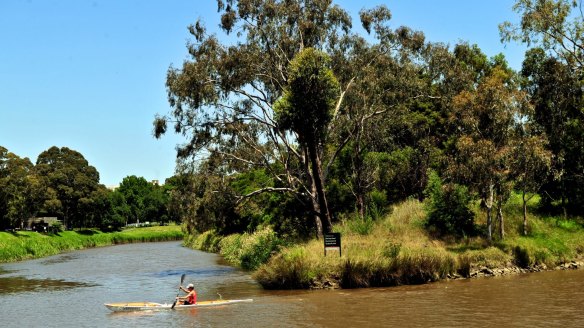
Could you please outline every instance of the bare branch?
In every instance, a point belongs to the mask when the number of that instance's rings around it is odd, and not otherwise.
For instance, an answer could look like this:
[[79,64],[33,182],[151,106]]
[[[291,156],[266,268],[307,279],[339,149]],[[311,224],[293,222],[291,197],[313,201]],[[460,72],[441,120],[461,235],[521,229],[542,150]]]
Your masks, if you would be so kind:
[[237,202],[236,200],[236,204],[238,204],[242,201],[249,198],[262,193],[269,192],[290,193],[296,193],[296,190],[295,190],[291,188],[282,188],[266,187],[254,191],[245,195],[239,196]]

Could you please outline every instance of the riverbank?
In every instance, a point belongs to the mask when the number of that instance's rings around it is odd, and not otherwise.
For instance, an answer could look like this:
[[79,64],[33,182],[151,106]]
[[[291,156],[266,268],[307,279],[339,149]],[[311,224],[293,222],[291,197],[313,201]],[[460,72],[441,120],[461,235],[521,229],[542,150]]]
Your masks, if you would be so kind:
[[45,234],[29,231],[20,231],[12,233],[8,232],[0,232],[0,263],[11,262],[54,255],[64,252],[88,248],[138,242],[151,242],[162,241],[181,240],[184,235],[180,226],[163,226],[125,229],[125,230],[118,232],[105,233],[97,230],[65,231],[54,234]]
[[[432,237],[424,227],[426,216],[423,204],[415,200],[410,200],[394,207],[391,213],[376,221],[345,221],[334,226],[334,231],[342,234],[342,257],[335,251],[330,251],[324,256],[323,241],[313,240],[299,244],[285,245],[276,241],[271,237],[270,247],[266,247],[266,236],[271,234],[264,231],[258,235],[264,236],[262,242],[252,234],[233,235],[222,239],[209,232],[187,240],[193,248],[220,252],[230,263],[244,267],[250,258],[260,260],[266,255],[264,264],[250,267],[254,278],[266,289],[308,289],[376,287],[426,283],[441,280],[515,274],[546,270],[579,268],[583,266],[584,252],[584,226],[581,219],[566,220],[556,217],[529,216],[529,235],[521,235],[523,218],[519,198],[510,201],[504,209],[506,237],[489,242],[483,237],[469,237],[458,240]],[[476,223],[478,227],[484,226],[485,215],[476,207]],[[532,203],[529,210],[533,213],[537,204]]]
[[[433,238],[424,227],[426,215],[422,204],[415,200],[405,202],[394,208],[392,213],[381,220],[373,223],[365,235],[355,222],[348,222],[335,226],[335,230],[343,235],[343,257],[334,252],[324,258],[322,241],[314,241],[285,248],[254,273],[254,277],[266,288],[343,288],[376,287],[426,283],[440,280],[512,274],[554,269],[581,267],[584,250],[584,229],[581,222],[553,217],[539,217],[530,215],[528,236],[521,235],[523,217],[518,204],[512,199],[505,209],[507,237],[501,240],[497,238],[491,243],[482,237],[464,238],[460,240]],[[482,226],[485,215],[476,209],[477,225]]]

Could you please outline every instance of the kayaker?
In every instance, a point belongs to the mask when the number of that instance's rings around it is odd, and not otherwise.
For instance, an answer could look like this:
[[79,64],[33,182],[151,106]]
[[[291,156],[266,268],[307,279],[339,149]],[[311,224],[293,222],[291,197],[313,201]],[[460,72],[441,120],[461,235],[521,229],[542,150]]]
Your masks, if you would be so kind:
[[177,300],[183,305],[189,305],[194,304],[196,303],[197,295],[193,284],[191,283],[192,284],[188,284],[186,290],[183,286],[179,286],[180,290],[184,291],[188,295],[181,297],[177,297]]

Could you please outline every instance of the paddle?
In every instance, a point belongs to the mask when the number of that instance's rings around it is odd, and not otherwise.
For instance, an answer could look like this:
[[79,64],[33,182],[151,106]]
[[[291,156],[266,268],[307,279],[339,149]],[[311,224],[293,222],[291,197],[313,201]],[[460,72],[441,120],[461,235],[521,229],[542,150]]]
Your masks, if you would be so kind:
[[[181,287],[184,281],[184,279],[186,275],[182,273],[179,287],[179,292],[178,292],[176,297],[179,298],[178,297],[180,293],[180,285]],[[171,307],[171,309],[174,309],[175,305],[176,307],[177,300],[175,297],[175,300]]]

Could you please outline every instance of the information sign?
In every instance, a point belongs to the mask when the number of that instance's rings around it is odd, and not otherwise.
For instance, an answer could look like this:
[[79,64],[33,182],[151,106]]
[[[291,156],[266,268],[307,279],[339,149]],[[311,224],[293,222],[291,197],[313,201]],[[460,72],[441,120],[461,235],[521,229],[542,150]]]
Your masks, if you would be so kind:
[[327,233],[325,234],[324,235],[324,253],[326,257],[326,254],[327,250],[338,250],[339,252],[339,256],[341,256],[341,234],[339,233]]

